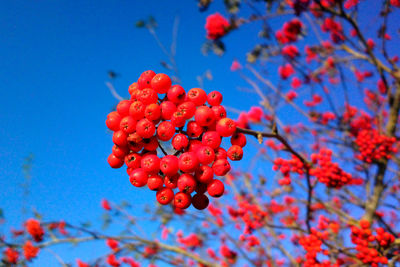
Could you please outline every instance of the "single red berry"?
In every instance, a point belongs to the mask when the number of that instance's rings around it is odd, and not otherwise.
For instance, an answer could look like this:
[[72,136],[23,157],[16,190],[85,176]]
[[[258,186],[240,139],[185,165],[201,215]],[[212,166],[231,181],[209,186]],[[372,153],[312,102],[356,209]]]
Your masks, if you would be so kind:
[[137,82],[132,83],[128,88],[128,91],[131,96],[135,91],[139,90],[139,86]]
[[215,116],[216,120],[217,121],[223,118],[226,118],[227,117],[227,113],[224,107],[222,106],[212,106],[211,110],[213,111]]
[[188,136],[192,138],[196,138],[200,136],[202,134],[203,130],[203,129],[198,123],[194,121],[190,121],[187,125],[187,129],[186,131]]
[[194,191],[196,186],[196,182],[195,178],[191,175],[186,173],[183,173],[178,179],[177,183],[178,189],[182,192],[190,194]]
[[142,159],[141,155],[140,155],[136,153],[129,153],[125,158],[125,164],[126,164],[128,168],[136,169],[140,167],[141,165],[141,159]]
[[146,107],[145,106],[141,101],[137,100],[138,101],[134,101],[130,106],[129,110],[129,114],[133,119],[138,120],[142,119],[144,118],[145,110]]
[[174,196],[174,192],[169,188],[165,187],[157,191],[156,196],[157,201],[161,204],[163,205],[167,205],[168,204],[173,200]]
[[112,140],[113,140],[114,144],[118,145],[119,146],[127,146],[128,142],[127,141],[127,137],[128,137],[126,133],[120,130],[115,132],[114,132]]
[[215,175],[219,176],[223,176],[227,174],[230,171],[231,167],[229,163],[226,159],[218,159],[213,163],[212,168],[214,172]]
[[199,210],[203,210],[208,207],[209,203],[209,200],[207,196],[203,194],[195,194],[192,198],[192,203],[193,207]]
[[157,175],[153,175],[149,177],[148,176],[147,184],[149,189],[155,191],[161,189],[163,186],[163,178],[161,176]]
[[186,173],[194,172],[197,168],[199,164],[196,154],[192,152],[186,152],[182,154],[181,154],[179,158],[179,169],[183,172],[188,172]]
[[149,104],[145,109],[145,113],[144,113],[146,118],[152,121],[154,121],[158,120],[161,116],[161,109],[159,105],[154,103],[153,104]]
[[220,145],[222,140],[218,132],[214,131],[207,131],[209,132],[205,132],[202,137],[202,141],[203,145],[208,146],[214,149],[217,149]]
[[123,147],[115,145],[112,148],[112,152],[115,156],[119,158],[124,159],[124,158],[129,152],[129,151],[128,147],[124,146]]
[[244,147],[246,145],[247,141],[245,135],[242,133],[237,133],[237,132],[232,135],[231,140],[230,140],[232,145],[237,145],[241,147]]
[[185,118],[187,120],[191,118],[195,115],[196,110],[196,106],[193,102],[187,101],[181,104],[177,107],[177,111],[181,112]]
[[141,137],[145,138],[149,138],[153,136],[155,132],[155,124],[147,119],[143,119],[139,121],[138,122],[136,126],[136,131]]
[[221,147],[218,147],[215,151],[215,160],[222,159],[227,159],[227,154],[226,150]]
[[164,174],[168,176],[172,176],[178,173],[179,169],[179,161],[177,157],[173,155],[167,155],[163,157],[160,162],[160,169]]
[[130,143],[139,143],[144,139],[136,132],[132,133],[130,133],[127,138],[127,141]]
[[195,175],[196,180],[202,183],[206,184],[210,183],[213,179],[214,175],[213,169],[210,167],[206,165],[202,165],[204,166],[201,166],[196,170]]
[[122,167],[124,163],[123,159],[117,157],[113,154],[110,154],[108,157],[107,162],[108,160],[109,165],[113,168],[118,168]]
[[213,149],[211,147],[207,146],[201,146],[196,152],[197,157],[200,163],[204,165],[207,165],[213,162],[215,158],[215,154]]
[[178,192],[174,197],[174,206],[177,208],[181,209],[185,209],[189,207],[191,203],[191,197],[190,195],[183,192]]
[[130,175],[130,183],[136,187],[142,187],[146,185],[147,184],[148,174],[141,168],[137,168],[132,171]]
[[167,141],[171,139],[174,136],[175,132],[175,128],[171,121],[165,121],[161,123],[160,123],[157,129],[157,136],[159,140],[163,141]]
[[176,105],[173,102],[169,101],[164,101],[160,104],[161,110],[161,118],[164,120],[169,120],[173,117],[172,116],[177,109]]
[[173,146],[175,150],[182,150],[188,147],[189,143],[189,139],[183,134],[178,134],[174,136],[172,140],[172,146]]
[[156,136],[153,136],[147,139],[143,139],[143,148],[148,151],[156,151],[159,145],[158,141]]
[[196,139],[194,139],[189,141],[189,146],[187,150],[188,152],[192,152],[196,153],[203,145],[202,142]]
[[167,95],[167,99],[176,104],[179,104],[185,101],[186,93],[183,87],[179,85],[174,85],[168,90]]
[[157,94],[153,89],[149,88],[146,88],[142,90],[137,94],[138,101],[139,100],[145,104],[146,105],[152,104],[153,103],[157,103],[158,99],[158,95]]
[[169,76],[165,74],[161,73],[159,73],[154,76],[151,81],[151,87],[159,94],[163,94],[167,93],[170,88],[172,84],[172,82]]
[[140,90],[144,90],[142,89],[147,88],[151,87],[151,82],[153,78],[156,74],[154,71],[150,70],[143,72],[140,76],[138,80],[138,85]]
[[136,128],[136,125],[137,121],[131,117],[129,116],[125,116],[120,122],[120,130],[121,130],[128,134],[134,132]]
[[184,126],[186,124],[186,120],[182,112],[177,111],[175,112],[174,112],[172,116],[171,121],[175,127],[179,128]]
[[133,142],[130,142],[128,143],[128,147],[131,152],[140,152],[142,149],[144,145],[143,141],[137,143]]
[[243,155],[243,150],[240,146],[236,145],[233,145],[228,149],[227,154],[230,160],[231,159],[233,161],[237,161],[242,159]]
[[206,103],[207,99],[207,95],[203,89],[199,88],[193,88],[188,91],[187,97],[189,101],[193,102],[196,106],[200,106]]
[[106,120],[106,125],[110,130],[114,131],[118,131],[120,128],[121,115],[119,115],[119,113],[115,111],[109,113]]
[[213,91],[208,94],[207,99],[208,103],[212,106],[218,106],[222,103],[223,97],[221,93],[217,91]]
[[236,122],[229,118],[223,118],[218,121],[216,125],[216,129],[219,134],[224,137],[228,137],[233,135],[236,131]]
[[210,183],[209,183],[207,187],[207,191],[210,196],[215,197],[217,198],[222,196],[224,192],[224,184],[219,180],[215,179]]
[[156,174],[159,172],[160,168],[160,158],[156,155],[152,154],[148,154],[148,155],[142,157],[141,162],[141,167],[146,173],[151,174]]
[[123,100],[121,101],[120,101],[116,108],[118,113],[120,114],[122,118],[128,116],[129,114],[129,109],[132,102],[131,100]]
[[177,174],[170,176],[166,175],[164,178],[164,183],[166,187],[173,189],[177,187],[177,182],[180,175],[178,174]]
[[195,121],[201,126],[209,126],[215,122],[215,115],[214,113],[209,107],[205,106],[201,106],[197,108],[195,114]]

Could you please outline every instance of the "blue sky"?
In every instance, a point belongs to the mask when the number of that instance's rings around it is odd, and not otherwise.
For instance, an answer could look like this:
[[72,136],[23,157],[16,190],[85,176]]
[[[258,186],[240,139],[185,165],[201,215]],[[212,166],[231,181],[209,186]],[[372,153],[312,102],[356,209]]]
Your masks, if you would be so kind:
[[[27,215],[21,216],[24,178],[21,169],[24,158],[31,153],[35,155],[29,199],[29,207],[35,207],[47,220],[64,219],[77,223],[89,220],[99,220],[101,213],[99,202],[103,197],[116,202],[125,199],[137,206],[154,203],[154,192],[133,188],[124,169],[116,170],[110,168],[105,160],[111,151],[112,142],[104,123],[107,114],[117,102],[112,96],[105,85],[108,70],[112,69],[121,74],[114,84],[121,95],[127,96],[127,88],[144,70],[151,69],[157,72],[166,71],[159,65],[160,60],[167,60],[147,30],[134,28],[135,21],[153,15],[159,23],[158,33],[162,42],[169,45],[174,17],[179,16],[180,20],[177,61],[183,85],[187,89],[198,86],[196,76],[210,68],[215,79],[206,83],[205,91],[220,90],[224,95],[224,104],[245,111],[259,99],[255,94],[236,91],[236,86],[245,86],[245,82],[229,70],[232,60],[237,59],[244,61],[246,51],[250,50],[258,38],[255,28],[245,26],[237,33],[228,35],[225,39],[228,51],[221,59],[215,55],[203,56],[200,49],[205,37],[204,23],[207,15],[221,9],[221,3],[214,3],[206,13],[199,13],[195,1],[151,1],[145,5],[140,1],[111,1],[99,0],[94,4],[90,1],[45,0],[29,1],[4,1],[0,10],[0,185],[1,191],[0,206],[4,211],[7,222],[0,229],[6,234],[11,226],[19,227]],[[54,260],[45,252],[33,266],[54,266]],[[84,253],[73,250],[65,253],[72,259],[83,255],[84,260],[91,258],[85,249]],[[299,118],[288,113],[287,119],[295,121]]]

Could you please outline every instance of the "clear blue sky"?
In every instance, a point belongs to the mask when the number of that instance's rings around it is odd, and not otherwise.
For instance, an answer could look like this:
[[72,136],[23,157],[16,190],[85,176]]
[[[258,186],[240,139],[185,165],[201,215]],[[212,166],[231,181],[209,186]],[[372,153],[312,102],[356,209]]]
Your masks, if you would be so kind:
[[[101,214],[99,203],[103,197],[116,202],[125,199],[137,206],[154,203],[154,193],[133,188],[124,169],[116,170],[110,168],[105,161],[112,148],[111,136],[107,132],[104,122],[107,114],[116,103],[105,85],[108,70],[112,69],[121,74],[115,84],[121,95],[127,96],[127,88],[144,70],[152,69],[158,72],[164,72],[159,62],[166,59],[148,32],[134,27],[136,20],[152,15],[158,20],[160,38],[166,45],[170,43],[173,18],[178,15],[180,19],[177,60],[184,88],[198,87],[196,76],[210,68],[215,80],[206,83],[206,91],[218,89],[224,94],[224,104],[240,109],[245,110],[258,101],[256,95],[236,91],[236,86],[246,85],[236,74],[230,72],[229,68],[234,57],[244,62],[244,52],[249,50],[258,39],[257,31],[247,26],[239,33],[227,36],[226,41],[228,51],[222,60],[213,54],[205,58],[199,50],[205,38],[204,22],[207,15],[221,9],[221,4],[215,2],[206,13],[199,13],[195,1],[145,1],[113,1],[79,1],[55,0],[27,1],[3,1],[0,11],[0,186],[0,206],[4,211],[7,222],[0,229],[4,233],[8,232],[11,226],[20,226],[26,217],[21,217],[24,178],[21,169],[23,159],[31,153],[35,154],[29,200],[29,205],[36,208],[48,220],[65,219],[75,223],[99,219]],[[52,266],[56,263],[46,253],[33,266]],[[83,254],[73,250],[67,253],[72,259]],[[84,255],[83,259],[89,259],[91,255]]]

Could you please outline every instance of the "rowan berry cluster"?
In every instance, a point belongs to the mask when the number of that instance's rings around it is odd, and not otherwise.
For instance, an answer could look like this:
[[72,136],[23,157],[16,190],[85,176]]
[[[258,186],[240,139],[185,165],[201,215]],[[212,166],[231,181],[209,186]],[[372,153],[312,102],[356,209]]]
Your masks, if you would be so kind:
[[318,166],[310,170],[310,175],[317,177],[318,181],[325,184],[329,187],[338,189],[347,184],[352,183],[352,178],[351,174],[347,173],[340,168],[337,163],[333,163],[331,158],[332,154],[332,151],[328,149],[322,148],[318,154],[312,154],[311,159],[313,164],[317,164]]
[[219,39],[227,33],[229,29],[230,25],[229,21],[220,14],[218,13],[214,13],[216,14],[209,15],[206,20],[205,28],[207,32],[207,38],[213,40]]
[[301,175],[304,173],[304,165],[296,156],[292,155],[292,159],[290,160],[286,160],[282,158],[278,158],[274,160],[273,170],[275,171],[279,170],[283,175],[283,178],[278,181],[280,185],[290,185],[291,183],[291,178],[290,173],[297,173]]
[[[208,206],[209,200],[205,193],[213,197],[220,197],[224,192],[224,184],[213,176],[225,176],[231,168],[228,158],[233,161],[241,160],[243,155],[242,147],[246,145],[246,137],[241,133],[236,133],[237,126],[233,120],[226,117],[226,112],[222,104],[222,94],[216,90],[207,95],[201,88],[192,88],[186,93],[183,87],[179,85],[172,85],[171,79],[165,74],[157,74],[152,71],[145,71],[129,88],[130,100],[122,100],[117,106],[117,110],[109,113],[106,122],[107,127],[114,132],[112,140],[114,145],[108,159],[110,166],[114,168],[119,168],[126,164],[131,184],[139,188],[147,185],[149,189],[157,191],[156,197],[159,203],[165,205],[172,202],[176,208],[183,209],[188,208],[191,204],[198,209],[203,209]],[[227,151],[221,147],[222,137],[229,137],[232,145]],[[156,154],[160,151],[165,154],[162,158]],[[174,193],[174,188],[178,188],[179,192]],[[198,193],[191,198],[193,191]],[[165,150],[166,144],[170,148]]]
[[360,153],[355,156],[360,160],[370,163],[374,161],[377,161],[384,158],[389,159],[391,158],[391,154],[397,152],[397,148],[393,146],[397,140],[393,137],[389,137],[384,135],[379,134],[378,130],[372,129],[363,129],[358,132],[355,142],[357,145]]
[[[391,233],[385,232],[383,228],[377,228],[376,231],[377,235],[375,237],[372,233],[371,227],[370,223],[366,220],[361,219],[360,222],[360,227],[353,226],[351,229],[352,234],[351,237],[352,243],[356,244],[357,255],[356,253],[357,258],[361,260],[365,264],[370,264],[370,266],[375,267],[379,266],[379,263],[384,264],[388,264],[388,259],[379,252],[379,248],[380,247],[385,248],[394,242],[395,238]],[[379,247],[378,247],[373,244],[374,241],[378,241]]]

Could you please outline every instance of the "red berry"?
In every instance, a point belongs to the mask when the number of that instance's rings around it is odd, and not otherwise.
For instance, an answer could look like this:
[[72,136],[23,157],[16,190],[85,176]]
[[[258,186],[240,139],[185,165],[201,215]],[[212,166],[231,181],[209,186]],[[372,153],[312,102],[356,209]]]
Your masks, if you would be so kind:
[[136,169],[140,167],[141,165],[141,159],[142,159],[141,155],[140,155],[136,153],[129,153],[125,158],[125,164],[126,164],[128,168]]
[[172,82],[169,76],[165,74],[161,73],[159,73],[154,76],[151,81],[151,86],[156,92],[160,94],[164,94],[167,93],[170,88],[172,84]]
[[184,126],[186,124],[186,120],[182,112],[177,111],[175,112],[174,112],[172,116],[171,121],[175,127],[179,128]]
[[160,158],[156,155],[152,154],[148,154],[148,155],[142,157],[141,162],[141,167],[146,173],[151,174],[156,174],[159,172],[160,168]]
[[197,138],[198,137],[202,134],[203,130],[203,129],[198,123],[194,121],[190,121],[187,125],[187,129],[186,131],[188,136],[193,138]]
[[128,147],[124,146],[125,147],[119,147],[121,146],[114,145],[112,148],[112,152],[115,156],[119,158],[124,159],[124,158],[129,152],[129,151]]
[[134,101],[130,106],[129,110],[129,114],[133,119],[138,120],[142,119],[144,118],[145,110],[145,106],[141,101],[137,100],[138,101]]
[[178,134],[174,136],[172,140],[172,146],[173,146],[175,150],[182,150],[188,147],[189,143],[189,141],[187,137],[183,134]]
[[215,151],[215,160],[222,159],[227,159],[227,154],[226,150],[221,147],[218,147]]
[[201,146],[196,152],[197,157],[200,163],[206,165],[207,165],[213,162],[215,158],[215,154],[213,149],[211,147],[207,146]]
[[177,185],[180,191],[186,193],[191,194],[195,189],[196,185],[196,181],[192,175],[185,173],[178,178]]
[[161,176],[157,175],[153,175],[149,177],[147,181],[148,188],[155,191],[161,189],[163,186],[163,180]]
[[228,137],[233,135],[236,131],[236,122],[229,118],[223,118],[218,121],[216,125],[216,129],[219,134],[224,137]]
[[181,104],[177,107],[177,111],[181,112],[185,118],[187,120],[191,118],[195,115],[196,109],[196,105],[192,102],[188,101]]
[[189,146],[187,151],[189,152],[193,152],[195,153],[203,146],[202,142],[196,139],[194,139],[189,141]]
[[219,176],[223,176],[227,174],[230,170],[231,168],[229,162],[225,159],[218,159],[213,163],[212,168],[214,172],[215,175]]
[[208,146],[214,149],[217,149],[220,145],[222,140],[221,139],[220,134],[215,131],[209,131],[205,133],[204,133],[202,137],[202,141],[203,145]]
[[154,121],[158,120],[161,116],[161,109],[159,105],[154,103],[153,104],[149,104],[145,109],[145,113],[144,113],[146,118],[152,121]]
[[190,195],[183,192],[178,192],[174,197],[174,205],[176,208],[185,209],[189,207],[191,203],[191,197]]
[[222,106],[212,106],[211,110],[214,112],[215,117],[217,121],[223,118],[226,118],[227,114],[225,108]]
[[213,91],[208,94],[207,99],[208,103],[212,106],[218,106],[222,103],[223,97],[221,93],[217,91]]
[[145,138],[149,138],[153,136],[155,132],[155,124],[147,119],[143,119],[139,121],[136,126],[136,131],[141,137]]
[[194,172],[197,168],[199,163],[197,157],[195,153],[191,152],[186,152],[179,156],[179,169],[183,172],[188,172],[186,173]]
[[148,151],[156,151],[159,145],[158,141],[156,136],[153,136],[147,139],[143,139],[143,148]]
[[124,131],[124,132],[129,134],[134,132],[136,128],[136,125],[137,121],[131,117],[129,116],[127,116],[123,118],[120,123],[120,130]]
[[127,137],[128,137],[126,133],[120,130],[115,132],[114,132],[112,140],[113,140],[114,144],[115,144],[119,146],[125,146],[129,143],[127,141]]
[[131,100],[123,100],[121,101],[120,101],[116,108],[117,110],[117,111],[121,117],[125,117],[129,115],[129,109],[132,102]]
[[168,90],[167,95],[167,99],[176,104],[179,104],[185,101],[186,93],[183,87],[179,85],[174,85]]
[[241,147],[244,147],[246,144],[247,143],[245,135],[242,133],[237,133],[237,132],[232,135],[231,140],[230,140],[232,145],[237,145]]
[[177,109],[175,104],[173,102],[169,101],[164,101],[160,104],[161,110],[161,118],[165,120],[169,120],[171,119],[174,112],[176,112]]
[[215,197],[217,198],[222,196],[224,192],[224,184],[219,180],[216,179],[209,183],[207,187],[207,191],[210,196]]
[[153,78],[156,74],[154,71],[150,70],[143,72],[140,76],[138,80],[138,85],[140,90],[141,90],[145,88],[149,88],[151,86],[151,82]]
[[196,109],[195,116],[195,121],[201,126],[208,126],[214,123],[215,121],[215,117],[214,113],[209,107],[205,106],[201,106]]
[[177,187],[177,182],[180,175],[178,174],[174,174],[176,175],[170,176],[166,175],[164,178],[164,183],[166,187],[173,189]]
[[228,149],[227,154],[230,160],[231,159],[233,161],[237,161],[242,159],[243,155],[243,150],[240,146],[236,145],[233,145]]
[[115,111],[112,112],[107,115],[106,125],[110,130],[114,131],[118,131],[120,128],[121,115],[119,115],[119,113]]
[[142,104],[148,105],[153,103],[157,103],[158,99],[158,95],[157,94],[153,89],[149,88],[146,88],[142,90],[137,94],[137,99],[144,103]]
[[163,157],[160,162],[160,169],[164,174],[168,176],[172,176],[178,173],[179,169],[179,161],[177,157],[173,155],[167,155]]
[[169,121],[165,121],[161,123],[160,123],[157,130],[157,136],[159,140],[163,141],[167,141],[171,139],[174,136],[175,132],[175,128],[173,124]]
[[159,203],[163,205],[167,205],[168,204],[172,201],[174,197],[174,193],[172,190],[172,189],[164,187],[164,188],[161,189],[157,191],[156,198]]
[[207,99],[207,95],[203,89],[197,88],[193,88],[188,91],[187,97],[189,101],[193,102],[196,106],[200,106],[206,103]]
[[193,197],[191,202],[192,202],[193,207],[199,210],[203,210],[208,207],[209,201],[208,197],[206,195],[202,194],[195,194]]
[[133,170],[130,175],[130,183],[136,187],[142,187],[146,185],[147,183],[148,175],[142,168],[138,168],[134,170]]
[[113,168],[118,168],[122,167],[124,163],[123,159],[117,157],[113,154],[110,154],[108,157],[107,162],[108,160],[109,165]]
[[206,184],[210,183],[213,179],[214,175],[213,169],[210,167],[206,165],[202,165],[204,166],[201,166],[196,170],[195,175],[196,180],[202,183]]

